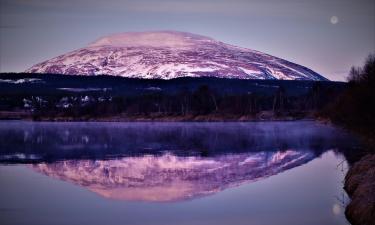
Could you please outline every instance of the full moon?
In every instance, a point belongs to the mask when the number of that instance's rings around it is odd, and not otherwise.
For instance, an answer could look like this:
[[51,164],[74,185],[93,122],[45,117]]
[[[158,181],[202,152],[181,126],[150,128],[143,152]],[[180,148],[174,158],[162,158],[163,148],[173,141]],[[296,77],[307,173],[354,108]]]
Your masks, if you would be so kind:
[[339,20],[337,16],[332,16],[330,19],[331,24],[336,24],[340,21]]

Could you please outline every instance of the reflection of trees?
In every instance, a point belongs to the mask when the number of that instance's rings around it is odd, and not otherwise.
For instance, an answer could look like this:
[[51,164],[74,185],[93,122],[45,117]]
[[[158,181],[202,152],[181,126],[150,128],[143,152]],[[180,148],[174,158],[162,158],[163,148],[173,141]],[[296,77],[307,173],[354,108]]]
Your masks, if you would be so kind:
[[0,149],[2,155],[18,153],[41,155],[46,160],[55,160],[69,158],[106,158],[124,155],[157,154],[167,151],[180,155],[199,155],[206,156],[229,153],[269,151],[293,149],[312,150],[318,155],[329,149],[335,148],[344,151],[353,147],[356,143],[346,134],[334,128],[309,122],[253,123],[124,123],[120,124],[112,123],[13,123],[0,129]]

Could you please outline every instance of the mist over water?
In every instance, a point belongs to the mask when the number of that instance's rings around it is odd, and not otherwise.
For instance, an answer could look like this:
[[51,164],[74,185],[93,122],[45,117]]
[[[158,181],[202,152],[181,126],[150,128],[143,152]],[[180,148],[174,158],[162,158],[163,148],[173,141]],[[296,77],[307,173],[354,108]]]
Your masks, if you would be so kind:
[[106,159],[127,156],[137,156],[145,154],[159,155],[168,152],[172,154],[183,156],[208,156],[248,152],[275,151],[284,151],[289,149],[306,150],[314,151],[318,155],[328,149],[347,149],[357,146],[357,142],[346,133],[339,129],[313,122],[271,122],[237,123],[224,122],[214,123],[102,123],[71,123],[43,122],[39,123],[31,122],[18,122],[2,122],[0,128],[0,160],[4,162],[29,162],[52,161],[67,159]]

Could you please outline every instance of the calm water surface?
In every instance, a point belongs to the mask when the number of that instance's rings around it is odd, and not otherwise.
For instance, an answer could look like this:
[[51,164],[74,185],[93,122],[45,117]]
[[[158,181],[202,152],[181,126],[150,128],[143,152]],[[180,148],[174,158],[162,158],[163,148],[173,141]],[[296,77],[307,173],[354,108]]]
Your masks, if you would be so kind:
[[347,168],[345,153],[359,146],[357,141],[342,130],[313,122],[204,123],[59,123],[3,121],[0,125],[0,211],[1,224],[197,224],[252,224],[257,225],[284,224],[311,225],[348,224],[343,213],[348,200],[343,188],[343,181]]

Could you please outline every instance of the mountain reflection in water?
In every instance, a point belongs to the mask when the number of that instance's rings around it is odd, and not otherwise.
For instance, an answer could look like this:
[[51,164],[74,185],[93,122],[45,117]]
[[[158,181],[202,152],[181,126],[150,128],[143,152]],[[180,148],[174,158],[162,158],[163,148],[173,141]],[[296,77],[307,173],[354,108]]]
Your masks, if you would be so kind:
[[200,197],[216,193],[228,188],[237,186],[246,182],[250,182],[265,178],[303,164],[315,158],[315,154],[310,151],[302,151],[286,150],[288,151],[246,153],[225,155],[210,157],[187,156],[189,157],[166,154],[159,156],[148,155],[136,157],[128,157],[111,160],[70,160],[52,163],[44,163],[33,165],[33,169],[43,174],[79,185],[104,197],[119,200],[162,202],[179,201]]
[[330,149],[340,152],[356,144],[346,133],[333,127],[313,122],[231,123],[39,123],[14,121],[12,122],[3,122],[0,128],[0,163],[21,163],[30,164],[33,169],[48,176],[84,187],[107,198],[124,200],[162,202],[179,201],[209,195],[240,184],[265,178],[306,163]]
[[93,225],[142,224],[164,225],[169,224],[198,224],[213,225],[236,224],[263,224],[346,225],[343,207],[345,200],[342,182],[350,153],[361,147],[355,137],[335,127],[312,121],[224,123],[147,123],[53,122],[0,121],[0,210],[1,223],[10,224],[48,225],[53,224],[89,224]]

